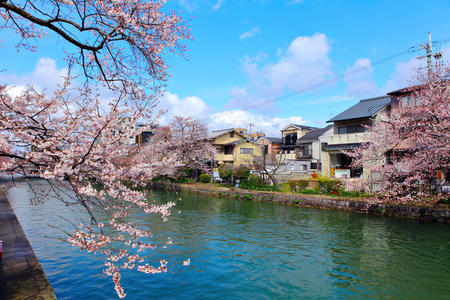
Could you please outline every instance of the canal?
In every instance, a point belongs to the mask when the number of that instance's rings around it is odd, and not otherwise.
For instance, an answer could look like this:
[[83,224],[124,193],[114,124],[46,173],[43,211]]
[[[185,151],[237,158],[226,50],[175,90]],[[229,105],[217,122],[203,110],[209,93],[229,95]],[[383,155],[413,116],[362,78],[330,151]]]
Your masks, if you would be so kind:
[[[334,211],[320,210],[241,200],[214,198],[202,195],[184,195],[167,192],[153,192],[151,198],[161,202],[178,201],[173,213],[168,222],[162,222],[160,218],[136,215],[136,222],[149,224],[157,239],[166,240],[170,235],[174,244],[167,248],[158,248],[149,253],[158,261],[161,257],[167,259],[170,265],[190,258],[192,264],[187,267],[175,265],[165,274],[148,275],[133,271],[123,272],[123,285],[128,299],[320,299],[378,298],[405,299],[448,299],[450,292],[450,228],[448,224],[427,223]],[[27,236],[59,299],[116,299],[111,278],[102,274],[104,259],[85,254],[67,244],[45,236],[61,236],[60,232],[48,226],[58,224],[63,228],[70,228],[64,218],[79,222],[84,214],[69,210],[55,199],[40,199],[39,204],[30,205],[32,194],[27,184],[20,184],[8,190],[7,195]],[[47,189],[44,181],[33,181],[34,189]]]

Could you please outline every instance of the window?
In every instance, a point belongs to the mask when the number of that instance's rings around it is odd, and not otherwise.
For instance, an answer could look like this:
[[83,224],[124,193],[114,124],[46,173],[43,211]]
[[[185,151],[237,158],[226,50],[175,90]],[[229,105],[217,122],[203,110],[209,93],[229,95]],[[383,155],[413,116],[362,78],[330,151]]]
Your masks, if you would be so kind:
[[297,137],[297,133],[289,133],[288,135],[287,133],[284,139],[284,144],[289,145],[295,145],[296,143]]
[[312,144],[306,144],[308,145],[304,145],[300,146],[300,156],[303,157],[311,157],[312,155]]
[[216,149],[216,153],[221,154],[223,153],[223,148],[217,147]]
[[313,163],[312,161],[310,168],[313,169],[317,169],[318,168],[318,164],[317,163]]
[[230,137],[233,138],[234,136],[234,132],[230,132]]
[[338,127],[338,134],[348,134],[364,132],[366,131],[366,128],[364,126],[360,125],[352,125],[348,126]]
[[348,126],[347,129],[347,133],[352,134],[350,133],[355,133],[355,127],[357,126]]
[[240,153],[243,154],[253,154],[253,149],[251,148],[240,148]]
[[347,134],[347,127],[339,127],[338,130],[338,134]]
[[234,150],[234,146],[232,145],[226,145],[224,148],[224,153],[225,155],[229,155],[233,154]]

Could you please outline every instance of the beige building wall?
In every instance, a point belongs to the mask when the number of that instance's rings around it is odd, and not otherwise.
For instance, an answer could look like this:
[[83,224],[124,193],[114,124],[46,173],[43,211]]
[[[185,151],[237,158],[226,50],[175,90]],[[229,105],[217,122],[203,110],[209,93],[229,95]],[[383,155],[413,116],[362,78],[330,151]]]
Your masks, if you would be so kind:
[[243,140],[246,138],[235,132],[228,132],[230,133],[226,133],[214,139],[213,144],[214,145],[223,145],[228,144],[239,140]]
[[[234,164],[235,167],[244,166],[250,167],[253,162],[254,157],[258,157],[262,156],[262,149],[261,145],[256,144],[253,142],[247,141],[245,142],[239,143],[235,145],[234,154],[235,157]],[[241,149],[252,149],[252,154],[242,153],[241,154]]]
[[[236,167],[242,166],[246,166],[250,167],[253,162],[253,158],[256,156],[262,156],[262,146],[248,140],[244,136],[240,134],[235,131],[226,133],[217,137],[213,140],[211,142],[215,148],[214,160],[218,162],[218,164],[231,164]],[[230,154],[225,154],[224,149],[226,146],[233,147],[233,152]],[[217,166],[212,169],[213,172],[218,172],[218,168]],[[242,154],[240,149],[251,149],[251,153],[244,153],[250,151],[248,150],[242,150]],[[218,149],[222,149],[219,153]]]

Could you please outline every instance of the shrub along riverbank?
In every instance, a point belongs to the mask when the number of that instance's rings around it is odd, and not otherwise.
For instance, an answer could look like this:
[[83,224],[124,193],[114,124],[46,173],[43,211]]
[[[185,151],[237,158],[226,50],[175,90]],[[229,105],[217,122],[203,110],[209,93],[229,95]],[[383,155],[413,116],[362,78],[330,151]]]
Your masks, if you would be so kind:
[[449,205],[448,198],[443,197],[439,199],[436,193],[436,197],[414,200],[409,203],[404,202],[400,203],[387,199],[380,194],[372,194],[366,193],[364,183],[361,179],[355,178],[342,180],[330,178],[314,174],[310,179],[298,180],[293,180],[280,184],[273,182],[277,185],[268,184],[267,180],[257,174],[251,174],[249,169],[245,167],[235,167],[227,165],[219,166],[219,171],[221,182],[212,182],[212,177],[208,174],[201,174],[200,170],[185,169],[180,175],[175,178],[164,177],[155,179],[155,181],[162,181],[175,183],[188,184],[201,183],[213,186],[256,191],[264,191],[284,193],[291,193],[307,195],[314,195],[338,198],[353,198],[364,199],[364,201],[381,202],[385,204],[415,206],[433,207],[438,204]]
[[256,201],[262,201],[316,208],[338,210],[375,215],[380,215],[414,219],[425,221],[450,223],[450,205],[446,204],[440,204],[434,207],[430,205],[426,206],[419,206],[407,205],[399,203],[375,203],[366,197],[347,197],[339,195],[312,194],[266,191],[256,190],[248,190],[232,187],[227,187],[217,184],[190,183],[186,184],[164,181],[154,181],[147,184],[147,189],[156,189],[181,192],[186,193],[199,193],[217,197],[249,200]]

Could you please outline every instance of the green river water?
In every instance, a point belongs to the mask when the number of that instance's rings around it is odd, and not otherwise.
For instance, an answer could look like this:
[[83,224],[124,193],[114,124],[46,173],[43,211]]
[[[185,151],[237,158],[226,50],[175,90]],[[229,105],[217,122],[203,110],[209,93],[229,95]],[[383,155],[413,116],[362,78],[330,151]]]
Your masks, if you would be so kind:
[[[147,275],[132,271],[123,273],[123,284],[129,299],[352,299],[356,298],[387,299],[450,299],[450,228],[449,224],[422,223],[415,221],[279,205],[241,200],[222,199],[199,195],[183,195],[166,192],[154,192],[151,198],[161,202],[178,200],[173,214],[166,223],[157,218],[136,215],[134,221],[148,224],[155,234],[155,239],[166,239],[169,235],[175,243],[166,249],[158,249],[151,252],[155,259],[165,258],[171,263],[180,262],[189,257],[192,264],[188,267],[174,266],[167,274]],[[59,299],[112,299],[116,298],[110,278],[102,274],[103,262],[101,257],[91,257],[68,245],[43,236],[55,234],[54,230],[45,224],[60,222],[59,215],[75,219],[80,217],[53,200],[48,200],[39,205],[29,205],[30,191],[26,185],[20,185],[8,191],[8,197]],[[45,183],[36,180],[34,184],[45,188]]]

